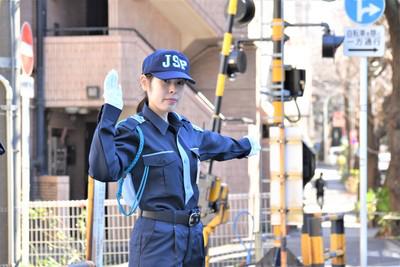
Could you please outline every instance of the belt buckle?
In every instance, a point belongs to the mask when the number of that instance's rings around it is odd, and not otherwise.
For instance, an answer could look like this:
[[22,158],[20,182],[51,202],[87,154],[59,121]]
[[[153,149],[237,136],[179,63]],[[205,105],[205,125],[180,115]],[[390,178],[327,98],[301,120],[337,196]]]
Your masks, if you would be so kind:
[[189,227],[194,226],[200,222],[200,212],[198,211],[194,211],[194,212],[190,214],[188,222]]

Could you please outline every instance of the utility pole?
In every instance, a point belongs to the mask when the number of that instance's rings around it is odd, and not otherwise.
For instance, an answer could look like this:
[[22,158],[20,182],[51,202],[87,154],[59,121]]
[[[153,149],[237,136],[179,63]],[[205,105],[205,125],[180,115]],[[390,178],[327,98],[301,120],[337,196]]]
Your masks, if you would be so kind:
[[2,168],[0,174],[0,218],[0,233],[3,237],[0,242],[0,265],[14,266],[20,253],[19,247],[20,229],[18,228],[20,214],[19,210],[20,196],[18,188],[20,188],[21,175],[20,138],[19,140],[20,126],[20,119],[18,83],[18,66],[16,58],[18,41],[20,28],[20,0],[10,0],[6,1],[2,0],[0,3],[0,32],[2,33],[0,39],[0,74],[2,79],[0,87],[5,89],[6,94],[0,93],[0,112],[6,114],[6,116],[0,116],[0,124],[2,129],[5,129],[6,134],[0,133],[0,138],[8,140],[6,146],[7,153],[0,158],[0,164]]
[[273,119],[273,124],[279,127],[279,136],[280,166],[279,176],[280,192],[280,225],[275,225],[273,228],[275,239],[275,247],[280,248],[280,266],[287,267],[287,250],[286,239],[287,231],[286,227],[287,221],[286,215],[287,211],[286,202],[286,182],[285,159],[285,139],[284,116],[284,94],[283,96],[284,82],[284,32],[283,5],[283,0],[274,0],[272,30],[273,51],[272,60],[272,79],[273,105],[274,110]]

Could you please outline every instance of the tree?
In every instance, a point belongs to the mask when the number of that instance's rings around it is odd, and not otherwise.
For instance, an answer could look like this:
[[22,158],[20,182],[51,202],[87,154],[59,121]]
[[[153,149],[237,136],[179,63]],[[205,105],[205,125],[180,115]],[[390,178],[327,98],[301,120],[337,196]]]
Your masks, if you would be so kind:
[[385,183],[389,190],[390,202],[393,210],[400,212],[400,202],[398,201],[400,198],[400,104],[399,106],[400,100],[400,5],[398,0],[387,0],[386,3],[385,16],[387,20],[389,28],[390,42],[392,53],[392,60],[391,64],[392,72],[392,76],[391,80],[392,84],[392,91],[385,106],[386,124],[389,150],[391,154],[391,159]]

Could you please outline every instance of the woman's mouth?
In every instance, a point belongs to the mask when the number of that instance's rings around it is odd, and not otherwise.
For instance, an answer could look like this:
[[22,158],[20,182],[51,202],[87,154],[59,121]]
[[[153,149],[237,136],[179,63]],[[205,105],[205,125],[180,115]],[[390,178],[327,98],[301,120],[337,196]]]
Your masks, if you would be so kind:
[[164,100],[170,104],[175,104],[179,101],[176,99],[172,98],[168,98]]

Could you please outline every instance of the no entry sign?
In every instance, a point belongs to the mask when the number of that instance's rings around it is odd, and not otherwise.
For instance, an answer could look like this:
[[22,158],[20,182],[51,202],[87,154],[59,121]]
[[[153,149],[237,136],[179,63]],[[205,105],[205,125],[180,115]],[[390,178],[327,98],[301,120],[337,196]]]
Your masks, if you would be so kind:
[[21,29],[21,40],[19,50],[19,52],[21,60],[22,69],[23,73],[29,76],[32,74],[34,62],[33,47],[33,39],[32,30],[30,24],[26,22],[24,22]]

